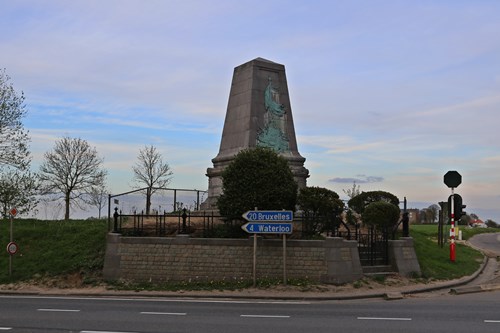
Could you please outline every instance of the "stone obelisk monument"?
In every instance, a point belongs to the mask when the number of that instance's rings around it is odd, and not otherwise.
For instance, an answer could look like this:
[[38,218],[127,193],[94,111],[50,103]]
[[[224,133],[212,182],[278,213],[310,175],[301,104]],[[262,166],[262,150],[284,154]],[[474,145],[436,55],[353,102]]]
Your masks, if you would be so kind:
[[208,198],[202,206],[206,209],[215,209],[217,199],[222,191],[222,181],[221,174],[224,169],[241,150],[258,146],[271,148],[287,159],[295,179],[300,188],[305,187],[309,172],[304,166],[305,160],[298,151],[284,65],[272,62],[261,58],[257,58],[235,68],[233,76],[226,115],[219,152],[213,160],[213,168],[207,168],[207,175],[209,179]]

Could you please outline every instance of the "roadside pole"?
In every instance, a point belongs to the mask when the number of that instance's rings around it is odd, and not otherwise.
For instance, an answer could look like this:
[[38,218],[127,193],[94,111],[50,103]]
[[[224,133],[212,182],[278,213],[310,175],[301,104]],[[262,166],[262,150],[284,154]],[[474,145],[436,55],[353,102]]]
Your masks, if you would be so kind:
[[455,262],[456,258],[456,251],[455,236],[456,238],[455,229],[455,222],[454,201],[454,189],[452,186],[451,191],[451,200],[450,217],[451,215],[450,222],[451,226],[450,233],[450,239],[451,237],[450,244],[450,260],[451,262]]
[[257,251],[257,235],[258,234],[254,233],[253,248],[253,286],[255,289],[256,285],[256,269]]
[[13,256],[17,251],[17,246],[13,241],[13,220],[15,215],[17,215],[17,210],[16,208],[12,208],[9,213],[10,213],[10,240],[8,245],[7,246],[7,250],[9,254],[9,276],[13,275],[12,274],[12,266]]
[[283,234],[283,283],[286,287],[287,283],[287,277],[286,260],[286,234]]
[[456,257],[456,248],[455,239],[456,235],[455,230],[455,212],[455,198],[454,189],[460,185],[462,181],[462,176],[458,172],[454,170],[449,170],[444,176],[444,182],[451,190],[451,195],[449,199],[450,219],[450,261],[455,263]]
[[[13,241],[13,217],[11,213],[10,218],[10,239],[9,243],[10,245]],[[10,253],[9,256],[9,276],[13,275],[12,274],[12,257],[13,257]]]

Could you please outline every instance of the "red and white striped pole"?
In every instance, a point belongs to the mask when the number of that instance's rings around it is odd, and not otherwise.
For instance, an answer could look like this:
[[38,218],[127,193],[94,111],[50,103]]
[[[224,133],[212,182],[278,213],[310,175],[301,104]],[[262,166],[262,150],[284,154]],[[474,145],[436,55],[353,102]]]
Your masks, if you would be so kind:
[[456,237],[455,228],[455,222],[454,201],[454,189],[452,186],[451,191],[452,191],[451,195],[450,206],[451,204],[450,211],[450,225],[451,223],[450,236],[451,240],[450,241],[450,260],[451,262],[455,262],[456,256],[456,252],[455,235]]

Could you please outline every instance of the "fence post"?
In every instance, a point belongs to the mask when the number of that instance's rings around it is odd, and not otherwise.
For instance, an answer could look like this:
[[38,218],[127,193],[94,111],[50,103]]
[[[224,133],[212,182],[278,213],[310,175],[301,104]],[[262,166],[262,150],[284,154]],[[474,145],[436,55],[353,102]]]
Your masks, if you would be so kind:
[[187,217],[186,208],[183,208],[183,212],[181,216],[182,218],[182,228],[181,233],[183,234],[187,233],[186,228],[186,221]]
[[114,209],[115,211],[113,215],[114,221],[114,226],[113,233],[118,233],[118,216],[119,216],[118,212],[118,208],[116,206]]

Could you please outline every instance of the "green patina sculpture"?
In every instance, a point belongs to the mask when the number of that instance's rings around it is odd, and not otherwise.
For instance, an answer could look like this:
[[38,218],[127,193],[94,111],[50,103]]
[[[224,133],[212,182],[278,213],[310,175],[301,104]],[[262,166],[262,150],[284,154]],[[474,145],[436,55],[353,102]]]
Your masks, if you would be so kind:
[[285,106],[279,102],[279,91],[273,86],[271,78],[269,78],[269,82],[264,94],[264,98],[266,113],[264,117],[264,127],[257,136],[257,146],[270,148],[279,153],[289,152],[290,151],[288,139],[286,133],[286,124],[285,117],[286,113]]

